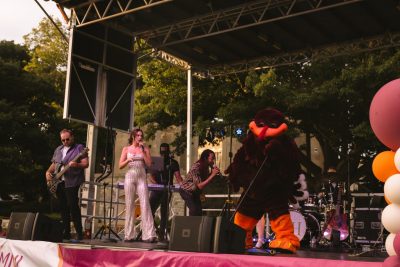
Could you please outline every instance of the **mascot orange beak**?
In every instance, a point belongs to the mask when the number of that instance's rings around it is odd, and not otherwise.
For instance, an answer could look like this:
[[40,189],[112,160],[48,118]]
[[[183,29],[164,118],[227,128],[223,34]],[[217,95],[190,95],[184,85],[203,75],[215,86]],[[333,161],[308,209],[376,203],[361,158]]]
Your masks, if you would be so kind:
[[267,126],[262,127],[258,127],[255,122],[256,121],[251,121],[249,125],[249,128],[251,132],[261,140],[265,139],[270,138],[276,137],[282,134],[287,131],[288,127],[286,123],[282,123],[279,127],[275,128],[271,128]]

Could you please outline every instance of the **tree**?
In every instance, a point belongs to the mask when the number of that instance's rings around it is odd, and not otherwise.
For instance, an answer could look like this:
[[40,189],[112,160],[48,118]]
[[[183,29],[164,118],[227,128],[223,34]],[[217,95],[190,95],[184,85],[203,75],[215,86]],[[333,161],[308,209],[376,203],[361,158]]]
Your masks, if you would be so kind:
[[[37,27],[32,29],[30,33],[24,36],[24,42],[28,49],[31,59],[25,67],[25,70],[39,76],[50,83],[54,85],[56,90],[61,93],[64,90],[67,65],[68,48],[68,44],[48,18],[43,18]],[[65,36],[69,36],[66,29],[58,19],[54,19],[54,20],[58,27],[63,32]]]
[[[177,126],[181,125],[185,125],[187,105],[187,81],[186,72],[165,62],[156,59],[152,59],[139,65],[138,71],[143,81],[143,87],[138,89],[135,94],[135,125],[147,126],[146,136],[152,138],[157,130],[162,130],[173,125]],[[235,79],[223,77],[211,80],[194,78],[193,85],[193,121],[195,121],[194,133],[200,137],[200,143],[205,140],[206,125],[210,126],[212,120],[216,117],[218,108],[231,101],[238,92]],[[174,144],[177,148],[177,153],[182,152],[185,145],[185,138],[181,138],[185,133],[178,135]]]
[[[54,144],[54,138],[52,138],[52,128],[58,124],[57,109],[52,103],[56,95],[54,88],[50,84],[34,75],[23,70],[21,62],[26,60],[27,51],[25,47],[8,42],[0,42],[0,56],[0,126],[2,130],[0,134],[0,168],[2,172],[2,185],[0,189],[0,194],[17,193],[23,192],[26,200],[30,200],[42,190],[44,186],[43,174],[49,162]],[[9,53],[3,51],[10,51]]]
[[[384,149],[374,136],[369,126],[369,106],[374,95],[382,85],[399,76],[399,50],[383,50],[372,53],[360,54],[349,57],[340,57],[294,65],[289,68],[284,68],[272,70],[273,74],[261,74],[254,87],[254,93],[266,102],[282,109],[289,117],[294,126],[316,138],[321,143],[325,160],[325,170],[330,166],[336,166],[342,177],[358,178],[363,175],[371,176],[370,168],[359,168],[360,165],[370,166],[372,157],[379,151]],[[350,174],[346,171],[350,168]]]

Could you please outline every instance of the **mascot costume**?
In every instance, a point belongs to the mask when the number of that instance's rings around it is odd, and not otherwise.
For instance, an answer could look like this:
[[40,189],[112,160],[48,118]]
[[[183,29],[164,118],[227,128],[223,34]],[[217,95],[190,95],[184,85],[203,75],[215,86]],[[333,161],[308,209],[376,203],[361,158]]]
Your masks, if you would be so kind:
[[294,229],[289,212],[289,202],[293,197],[293,187],[301,172],[298,156],[300,152],[294,142],[285,133],[288,127],[281,112],[275,109],[268,108],[258,112],[253,121],[249,124],[250,132],[235,156],[233,161],[226,171],[235,192],[243,186],[244,192],[241,196],[234,219],[234,223],[242,228],[247,232],[246,239],[246,248],[252,248],[252,231],[260,218],[267,212],[269,216],[271,227],[277,237],[269,243],[269,248],[285,252],[294,253],[300,246],[300,241],[294,233]]

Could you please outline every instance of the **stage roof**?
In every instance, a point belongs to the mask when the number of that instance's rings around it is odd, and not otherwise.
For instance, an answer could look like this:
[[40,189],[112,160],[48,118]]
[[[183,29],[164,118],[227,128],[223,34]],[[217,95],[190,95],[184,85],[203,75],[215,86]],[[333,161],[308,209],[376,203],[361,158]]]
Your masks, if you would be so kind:
[[203,71],[215,75],[226,73],[245,71],[256,68],[285,65],[309,60],[320,57],[329,57],[379,49],[400,45],[400,0],[270,0],[256,1],[234,0],[94,0],[87,1],[69,0],[52,0],[63,7],[71,9],[76,18],[76,26],[80,28],[96,23],[105,24],[145,40],[154,48],[184,61],[174,60],[179,65],[190,64],[197,71]]

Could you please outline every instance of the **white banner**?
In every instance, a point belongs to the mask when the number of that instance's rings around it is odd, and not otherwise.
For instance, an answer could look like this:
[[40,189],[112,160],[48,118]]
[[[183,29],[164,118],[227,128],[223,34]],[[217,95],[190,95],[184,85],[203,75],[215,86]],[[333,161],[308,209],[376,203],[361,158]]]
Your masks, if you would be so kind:
[[58,244],[54,243],[47,242],[41,241],[28,241],[12,240],[8,239],[0,238],[0,267],[33,267],[37,266],[44,267],[53,267],[62,266],[62,259],[60,255],[59,248]]

